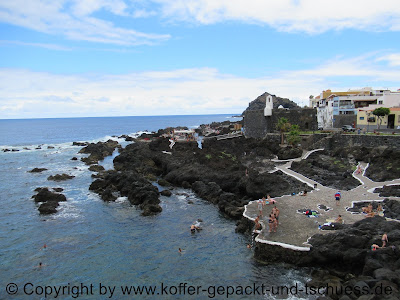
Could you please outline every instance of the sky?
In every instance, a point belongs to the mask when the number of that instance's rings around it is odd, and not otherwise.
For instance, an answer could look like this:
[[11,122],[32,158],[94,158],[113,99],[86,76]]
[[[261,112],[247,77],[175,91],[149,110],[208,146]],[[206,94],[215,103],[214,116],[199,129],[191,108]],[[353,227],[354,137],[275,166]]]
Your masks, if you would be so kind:
[[203,0],[0,0],[0,119],[74,117],[215,114],[240,114],[252,100],[265,92],[290,99],[302,106],[307,105],[310,94],[316,96],[324,90],[342,91],[366,87],[396,91],[400,88],[400,5],[394,0]]

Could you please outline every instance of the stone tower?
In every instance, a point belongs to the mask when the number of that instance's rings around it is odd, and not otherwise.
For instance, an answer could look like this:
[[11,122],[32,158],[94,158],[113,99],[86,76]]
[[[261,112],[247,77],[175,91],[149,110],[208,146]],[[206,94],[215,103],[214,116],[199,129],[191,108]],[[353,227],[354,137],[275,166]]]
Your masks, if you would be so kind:
[[268,95],[266,98],[266,105],[264,111],[264,116],[272,116],[273,103],[273,99],[271,95]]

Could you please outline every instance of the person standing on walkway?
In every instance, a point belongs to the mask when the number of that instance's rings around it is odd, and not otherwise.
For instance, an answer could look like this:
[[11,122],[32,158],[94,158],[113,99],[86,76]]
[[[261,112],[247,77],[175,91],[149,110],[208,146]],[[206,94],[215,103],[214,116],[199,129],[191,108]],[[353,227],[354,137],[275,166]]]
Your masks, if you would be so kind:
[[339,190],[335,195],[336,205],[339,206],[341,198],[341,194]]
[[263,216],[262,211],[263,213],[263,203],[262,199],[259,199],[258,202],[258,207],[259,213],[258,215],[262,217]]
[[279,215],[280,211],[275,205],[274,208],[272,210],[272,214],[276,215],[275,216],[277,225],[279,225]]

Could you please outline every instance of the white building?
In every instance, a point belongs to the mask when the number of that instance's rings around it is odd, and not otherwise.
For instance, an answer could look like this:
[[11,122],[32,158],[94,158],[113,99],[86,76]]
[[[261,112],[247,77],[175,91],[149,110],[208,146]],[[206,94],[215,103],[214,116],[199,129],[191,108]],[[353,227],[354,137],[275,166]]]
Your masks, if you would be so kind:
[[327,128],[340,127],[343,125],[351,125],[355,126],[357,122],[357,111],[368,108],[368,110],[374,109],[378,107],[396,107],[400,106],[400,92],[393,92],[389,90],[374,90],[368,87],[358,90],[350,90],[346,92],[333,92],[330,90],[323,91],[319,96],[314,99],[310,99],[310,105],[317,108],[317,112],[318,128]]

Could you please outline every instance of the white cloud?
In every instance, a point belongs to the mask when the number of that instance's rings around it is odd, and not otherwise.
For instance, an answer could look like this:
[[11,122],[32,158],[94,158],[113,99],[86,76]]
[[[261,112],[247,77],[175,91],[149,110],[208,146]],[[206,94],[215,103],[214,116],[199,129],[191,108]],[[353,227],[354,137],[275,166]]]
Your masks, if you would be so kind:
[[329,30],[340,30],[349,28],[373,31],[400,30],[400,7],[397,0],[383,0],[379,1],[371,0],[300,0],[296,1],[290,0],[254,0],[250,1],[242,0],[151,0],[162,6],[162,14],[169,19],[181,20],[203,24],[212,24],[231,20],[252,23],[266,24],[280,31],[296,32],[319,33]]
[[170,34],[144,33],[131,28],[121,27],[109,20],[100,18],[99,12],[105,11],[118,17],[135,19],[159,15],[170,21],[177,21],[194,22],[200,24],[213,24],[226,21],[235,21],[267,25],[279,31],[294,32],[320,33],[328,30],[357,29],[369,31],[400,31],[400,6],[396,0],[350,0],[297,0],[254,0],[250,1],[240,0],[28,0],[0,0],[0,22],[12,24],[45,33],[65,37],[72,40],[86,41],[128,46],[157,43],[170,39]]
[[382,57],[377,60],[379,61],[387,61],[390,66],[400,66],[400,53],[393,53],[395,54],[390,54]]
[[71,48],[70,48],[54,44],[42,43],[32,43],[19,41],[11,40],[0,40],[0,44],[7,45],[13,45],[26,46],[30,46],[48,49],[51,50],[65,51],[69,51],[73,49]]
[[82,16],[86,16],[91,14],[103,8],[108,10],[114,14],[124,16],[128,15],[126,11],[127,7],[124,1],[120,0],[83,0],[85,1],[79,0],[72,0],[72,11],[74,15]]
[[66,37],[72,40],[76,40],[132,46],[132,45],[153,44],[170,38],[169,34],[156,34],[139,32],[133,29],[119,27],[109,21],[93,17],[93,13],[103,9],[119,16],[128,16],[127,6],[123,0],[87,0],[83,1],[75,0],[32,0],[28,1],[22,0],[0,0],[0,22],[9,23],[15,25],[24,27],[48,34],[58,35]]
[[400,76],[400,68],[392,66],[384,59],[394,54],[369,53],[359,57],[348,58],[338,57],[309,69],[284,71],[268,76],[257,78],[240,77],[222,73],[213,68],[183,69],[168,71],[154,71],[116,75],[59,75],[19,69],[0,69],[0,109],[2,118],[94,116],[151,115],[234,113],[240,113],[247,107],[249,102],[265,91],[296,101],[300,105],[308,104],[309,94],[317,95],[323,90],[330,88],[337,91],[368,86],[397,90]]

